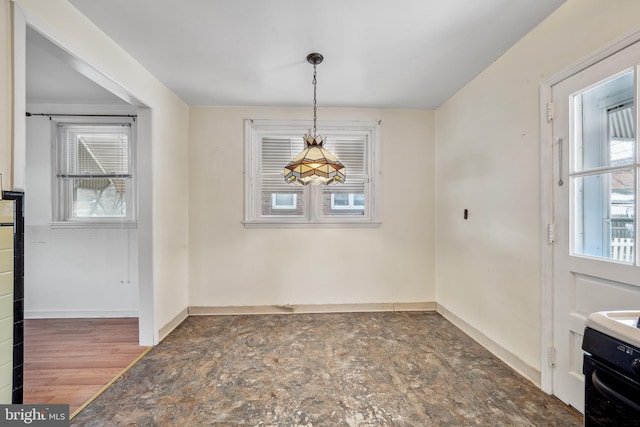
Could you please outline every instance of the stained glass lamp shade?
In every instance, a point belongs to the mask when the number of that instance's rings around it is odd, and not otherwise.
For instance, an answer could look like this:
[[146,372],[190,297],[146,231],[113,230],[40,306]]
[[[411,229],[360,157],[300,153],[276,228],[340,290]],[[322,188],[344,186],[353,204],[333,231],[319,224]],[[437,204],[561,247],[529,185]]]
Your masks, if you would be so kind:
[[290,183],[296,183],[304,185],[313,184],[317,184],[328,185],[334,183],[344,183],[346,178],[345,171],[345,166],[334,156],[328,151],[322,147],[324,141],[320,135],[314,137],[308,134],[305,138],[305,143],[306,147],[289,163],[284,167],[285,182]]

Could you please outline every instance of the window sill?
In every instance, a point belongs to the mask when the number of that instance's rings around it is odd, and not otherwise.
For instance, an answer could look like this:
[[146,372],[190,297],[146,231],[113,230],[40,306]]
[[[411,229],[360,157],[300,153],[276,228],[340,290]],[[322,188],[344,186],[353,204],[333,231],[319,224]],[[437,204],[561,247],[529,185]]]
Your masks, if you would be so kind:
[[321,221],[273,221],[264,220],[260,221],[243,221],[244,227],[248,229],[267,228],[379,228],[383,224],[379,221]]
[[49,224],[52,229],[137,229],[137,221],[107,221],[103,220],[87,221],[73,221],[58,221],[50,222]]

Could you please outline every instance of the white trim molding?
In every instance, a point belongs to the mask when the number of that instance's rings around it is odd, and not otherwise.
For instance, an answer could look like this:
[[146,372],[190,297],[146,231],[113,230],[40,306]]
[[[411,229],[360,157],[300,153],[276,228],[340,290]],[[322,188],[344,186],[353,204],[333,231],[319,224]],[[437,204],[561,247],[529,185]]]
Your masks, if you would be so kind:
[[159,330],[159,341],[161,341],[168,335],[184,321],[188,318],[189,314],[188,309],[186,308],[181,310],[178,314]]
[[553,368],[547,366],[548,353],[547,349],[553,347],[554,342],[553,333],[553,243],[549,243],[548,228],[554,222],[553,209],[553,159],[552,124],[547,118],[547,107],[551,99],[551,86],[543,84],[540,88],[541,107],[540,120],[540,169],[541,203],[540,224],[541,296],[541,325],[540,386],[541,390],[549,394],[553,394]]
[[480,331],[448,310],[440,304],[437,304],[437,312],[450,322],[461,330],[467,335],[510,367],[536,385],[540,387],[540,371],[524,362],[514,354],[499,344],[488,337]]
[[[138,221],[138,279],[139,309],[133,317],[139,317],[139,345],[148,346],[159,343],[156,307],[156,293],[154,279],[154,255],[153,251],[154,221],[153,215],[154,197],[152,138],[152,112],[135,92],[122,86],[114,80],[84,53],[79,53],[69,46],[70,39],[60,32],[60,21],[45,19],[49,4],[45,2],[41,3],[43,7],[33,4],[19,4],[12,1],[13,13],[13,29],[12,33],[14,113],[13,122],[14,131],[13,140],[13,189],[24,188],[26,168],[26,30],[28,26],[59,47],[59,57],[72,68],[133,106],[137,108],[137,139],[138,159],[149,159],[149,161],[138,162],[138,195],[139,200]],[[25,313],[25,317],[30,315],[39,316],[41,312]],[[114,313],[114,317],[123,317],[127,313]],[[117,53],[122,56],[124,50]]]
[[334,313],[359,312],[424,311],[436,311],[436,301],[425,301],[427,302],[383,303],[327,304],[265,305],[257,306],[190,306],[188,311],[189,315],[241,315],[264,314],[291,314],[314,313]]

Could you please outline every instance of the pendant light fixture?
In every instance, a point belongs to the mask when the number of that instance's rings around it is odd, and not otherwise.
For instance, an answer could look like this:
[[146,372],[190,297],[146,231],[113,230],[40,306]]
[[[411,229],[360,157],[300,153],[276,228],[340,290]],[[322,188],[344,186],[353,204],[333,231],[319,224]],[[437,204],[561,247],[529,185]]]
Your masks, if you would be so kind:
[[307,61],[312,64],[314,69],[313,78],[313,135],[305,135],[304,140],[305,144],[305,148],[284,167],[284,179],[286,183],[296,183],[304,185],[313,184],[329,185],[335,183],[344,183],[346,176],[346,170],[344,165],[330,152],[323,148],[324,140],[320,135],[317,135],[316,125],[317,117],[317,104],[316,95],[317,77],[316,68],[323,60],[323,56],[318,53],[312,53],[307,56]]

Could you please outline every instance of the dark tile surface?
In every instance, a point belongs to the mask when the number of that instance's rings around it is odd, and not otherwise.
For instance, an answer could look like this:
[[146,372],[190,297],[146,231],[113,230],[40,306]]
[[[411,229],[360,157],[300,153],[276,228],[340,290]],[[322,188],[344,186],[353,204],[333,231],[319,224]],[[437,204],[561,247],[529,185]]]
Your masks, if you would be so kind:
[[24,302],[24,192],[2,191],[2,198],[9,200],[14,200],[14,232],[13,239],[14,261],[14,288],[13,333],[13,343],[14,347],[13,358],[12,403],[19,404],[23,402],[23,372],[24,368],[23,359],[23,346],[24,340],[23,336]]
[[316,314],[190,317],[99,397],[71,421],[73,426],[270,426],[582,426],[582,419],[555,398],[542,392],[436,313],[346,313],[342,314]]

